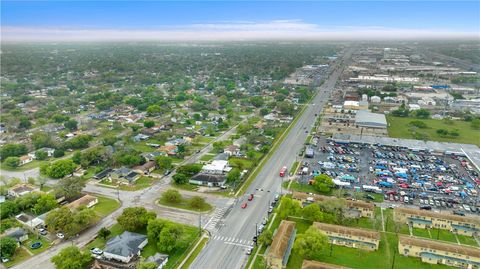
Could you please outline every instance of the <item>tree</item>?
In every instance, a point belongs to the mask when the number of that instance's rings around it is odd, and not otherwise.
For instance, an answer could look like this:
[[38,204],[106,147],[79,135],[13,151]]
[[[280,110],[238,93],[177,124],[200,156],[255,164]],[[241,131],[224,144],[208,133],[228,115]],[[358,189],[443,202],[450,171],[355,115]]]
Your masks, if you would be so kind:
[[144,121],[144,127],[149,128],[151,128],[155,126],[155,122],[150,120],[151,121]]
[[81,159],[82,155],[81,151],[75,151],[71,158],[74,163],[78,165],[81,163]]
[[53,157],[55,158],[59,158],[64,156],[65,155],[65,151],[63,149],[59,148],[60,149],[55,149],[53,153]]
[[284,196],[283,198],[282,196],[281,204],[278,210],[278,213],[281,219],[285,219],[289,216],[293,216],[298,215],[301,211],[301,205],[299,201],[291,199],[291,198]]
[[183,230],[182,226],[176,225],[172,223],[167,223],[169,224],[165,225],[160,234],[157,243],[157,247],[160,251],[165,252],[171,252],[177,245],[177,243],[181,236],[183,232]]
[[161,113],[162,109],[159,105],[150,105],[152,106],[148,106],[146,110],[149,117],[150,116],[154,116],[160,113]]
[[37,201],[34,207],[35,213],[38,215],[42,214],[49,211],[57,206],[57,202],[55,198],[52,194],[44,194],[40,196],[40,197]]
[[158,240],[160,234],[163,228],[164,228],[168,221],[167,220],[159,219],[151,219],[153,220],[149,220],[147,227],[147,233],[148,237],[154,240]]
[[11,237],[7,237],[9,236],[0,238],[0,255],[1,257],[10,258],[14,255],[18,245],[17,246],[17,241]]
[[302,216],[305,218],[315,222],[321,222],[323,219],[323,214],[320,209],[319,205],[315,203],[313,203],[309,205],[304,207],[302,210]]
[[48,158],[48,153],[46,151],[42,150],[37,150],[35,153],[35,158],[38,160],[44,160]]
[[80,207],[73,211],[66,207],[61,207],[56,210],[53,210],[48,213],[45,220],[45,224],[51,232],[61,231],[65,234],[67,238],[73,236],[89,226],[94,220],[96,216],[95,212],[91,209],[84,207]]
[[6,200],[6,201],[0,204],[0,215],[1,219],[4,219],[14,215],[18,213],[20,211],[16,202],[12,200]]
[[414,120],[409,123],[409,125],[414,126],[418,128],[424,129],[428,127],[428,126],[424,121],[418,120]]
[[87,267],[90,262],[91,262],[92,258],[90,254],[85,252],[81,252],[77,246],[70,246],[61,250],[57,255],[53,256],[51,260],[57,269],[83,269]]
[[160,156],[155,159],[158,167],[161,169],[167,170],[172,168],[172,159],[170,157],[164,156]]
[[239,169],[237,168],[233,168],[227,175],[227,182],[230,183],[237,182],[240,178],[241,174]]
[[32,124],[29,119],[25,116],[20,116],[19,121],[19,125],[17,126],[21,129],[28,129],[30,128]]
[[436,132],[438,135],[443,136],[447,136],[449,132],[447,131],[449,130],[441,129],[437,129]]
[[37,133],[33,133],[31,137],[32,144],[34,145],[35,149],[39,149],[45,147],[49,147],[53,146],[53,142],[51,137],[48,133],[44,132],[35,132]]
[[205,200],[205,199],[199,196],[193,196],[189,201],[190,207],[197,210],[204,208],[208,205]]
[[68,178],[63,178],[59,180],[55,187],[55,191],[57,195],[64,196],[68,200],[75,198],[80,196],[81,192],[86,185],[84,181],[80,178],[76,177],[66,177]]
[[124,209],[122,213],[117,219],[118,222],[125,230],[133,232],[140,230],[147,227],[148,221],[152,219],[155,219],[156,215],[154,212],[148,212],[145,208],[141,207],[130,207]]
[[184,174],[187,175],[192,176],[200,172],[202,168],[202,165],[196,164],[188,164],[178,167],[177,172],[178,173]]
[[99,230],[98,235],[98,236],[104,239],[104,241],[105,241],[107,237],[111,234],[111,232],[108,228],[104,227],[103,227]]
[[416,117],[425,119],[429,118],[431,113],[430,112],[429,110],[423,109],[418,109],[420,110],[416,110],[415,113]]
[[78,135],[74,137],[67,141],[66,140],[65,147],[67,148],[76,149],[80,149],[87,148],[89,144],[89,142],[94,138],[90,135]]
[[0,158],[3,160],[9,157],[18,157],[24,155],[28,153],[28,148],[23,144],[7,144],[0,148]]
[[72,119],[69,120],[65,122],[64,123],[64,127],[71,131],[73,131],[77,130],[78,126],[78,122],[76,120]]
[[61,178],[67,175],[72,174],[76,167],[76,166],[71,159],[63,159],[52,163],[48,165],[45,169],[45,174],[53,178]]
[[330,191],[334,186],[333,180],[328,176],[324,174],[322,174],[315,177],[313,185],[316,190],[322,193],[329,193]]
[[175,204],[179,203],[182,201],[182,197],[178,190],[173,189],[169,189],[162,194],[161,199],[163,202]]
[[306,230],[305,233],[298,235],[298,236],[294,244],[294,247],[303,258],[310,259],[317,255],[324,249],[328,247],[329,241],[328,237],[314,226],[312,226]]
[[186,184],[188,181],[188,176],[187,176],[184,174],[180,173],[176,173],[172,178],[176,184],[180,185],[182,184]]
[[264,245],[268,246],[272,243],[273,237],[272,231],[269,229],[265,229],[260,235],[258,239],[259,243]]
[[4,162],[5,164],[6,165],[13,168],[18,167],[20,163],[20,158],[18,157],[7,157]]

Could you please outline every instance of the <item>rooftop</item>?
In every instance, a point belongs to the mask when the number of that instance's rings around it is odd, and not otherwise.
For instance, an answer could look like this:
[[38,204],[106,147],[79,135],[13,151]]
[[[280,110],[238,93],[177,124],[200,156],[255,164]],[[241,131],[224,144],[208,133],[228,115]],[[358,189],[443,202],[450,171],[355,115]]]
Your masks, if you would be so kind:
[[290,221],[282,220],[273,238],[273,239],[268,255],[274,257],[278,258],[283,259],[284,254],[287,249],[290,238],[295,228],[295,222]]
[[357,125],[365,125],[375,127],[387,127],[387,123],[386,118],[384,114],[374,113],[371,112],[366,110],[359,110],[358,112],[357,110],[355,121]]
[[480,248],[468,247],[463,245],[443,243],[443,242],[432,240],[422,239],[415,237],[403,235],[399,235],[399,243],[405,245],[409,245],[416,246],[424,248],[445,251],[451,253],[461,254],[473,257],[480,258]]
[[147,240],[147,236],[140,234],[126,231],[121,234],[108,240],[108,241],[104,250],[105,252],[125,257],[128,257],[136,253],[140,250],[139,246],[146,240]]
[[444,219],[448,220],[461,222],[466,223],[474,223],[478,225],[480,225],[480,219],[479,217],[467,216],[462,216],[450,214],[437,213],[432,211],[424,210],[420,210],[408,208],[401,207],[397,207],[394,209],[394,213],[398,213],[396,212],[414,215],[422,216],[439,219]]
[[366,229],[354,228],[343,226],[314,222],[313,225],[317,228],[323,231],[328,231],[340,234],[346,235],[359,236],[372,239],[379,240],[380,240],[380,233],[375,231],[368,230]]

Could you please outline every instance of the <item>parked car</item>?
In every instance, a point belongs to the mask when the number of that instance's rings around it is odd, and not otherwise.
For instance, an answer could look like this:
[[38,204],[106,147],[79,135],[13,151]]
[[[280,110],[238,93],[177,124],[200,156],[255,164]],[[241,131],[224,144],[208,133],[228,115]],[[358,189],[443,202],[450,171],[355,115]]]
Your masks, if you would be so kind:
[[40,235],[47,235],[47,230],[43,228],[40,228],[39,231]]
[[248,201],[252,201],[254,197],[253,193],[252,195],[251,193],[248,198]]
[[246,202],[242,204],[241,207],[243,209],[245,209],[247,207],[247,203]]
[[248,247],[246,250],[246,254],[249,255],[252,253],[253,248],[252,247]]
[[103,254],[103,251],[101,249],[97,248],[91,248],[90,251],[92,254],[99,255]]
[[65,237],[63,233],[58,233],[56,234],[57,238],[62,239],[66,238]]
[[430,210],[433,208],[429,205],[422,205],[421,207],[420,205],[420,210]]

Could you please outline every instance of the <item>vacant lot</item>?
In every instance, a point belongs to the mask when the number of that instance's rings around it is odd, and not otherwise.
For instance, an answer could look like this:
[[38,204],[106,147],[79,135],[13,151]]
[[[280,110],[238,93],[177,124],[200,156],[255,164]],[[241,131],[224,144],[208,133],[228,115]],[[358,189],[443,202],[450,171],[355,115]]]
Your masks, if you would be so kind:
[[[420,119],[408,117],[406,118],[389,116],[387,117],[388,125],[388,133],[390,137],[438,141],[445,142],[463,143],[480,145],[480,139],[478,139],[479,130],[472,129],[469,122],[461,121],[455,121],[453,120],[449,121],[429,119]],[[450,132],[455,131],[459,132],[459,137],[445,136],[440,136],[437,132],[438,129],[443,129]],[[426,128],[422,128],[414,127],[409,124],[413,121],[420,121],[426,123]]]

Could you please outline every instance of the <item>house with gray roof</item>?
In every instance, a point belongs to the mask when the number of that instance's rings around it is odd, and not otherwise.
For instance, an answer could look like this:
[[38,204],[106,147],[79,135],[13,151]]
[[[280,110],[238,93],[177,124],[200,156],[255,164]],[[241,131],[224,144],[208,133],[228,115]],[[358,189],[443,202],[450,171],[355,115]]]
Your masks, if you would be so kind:
[[156,264],[157,265],[156,269],[163,269],[166,265],[167,264],[169,255],[160,253],[156,253],[155,255],[149,257],[144,261],[148,262],[152,262]]
[[146,235],[126,231],[121,234],[108,240],[108,241],[104,250],[104,257],[108,259],[112,259],[120,262],[129,263],[135,256],[139,256],[141,251],[148,243],[148,239]]
[[28,240],[28,234],[23,228],[17,227],[13,227],[15,228],[11,228],[5,231],[4,236],[6,237],[10,237],[16,240],[18,244],[20,244],[25,241]]

